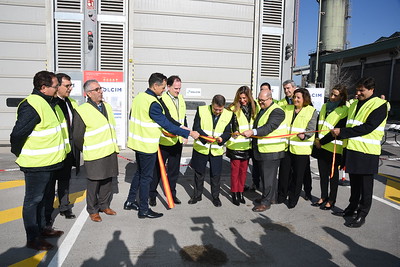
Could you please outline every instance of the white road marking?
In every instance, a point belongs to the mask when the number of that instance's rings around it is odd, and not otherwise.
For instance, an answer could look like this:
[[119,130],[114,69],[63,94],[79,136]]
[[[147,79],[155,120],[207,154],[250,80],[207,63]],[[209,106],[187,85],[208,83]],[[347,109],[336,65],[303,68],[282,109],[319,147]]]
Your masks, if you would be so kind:
[[53,257],[50,262],[48,266],[53,267],[58,267],[63,265],[63,263],[68,255],[77,238],[83,227],[88,217],[88,214],[86,210],[86,204],[79,216],[76,220],[71,229],[68,233],[61,245],[59,247],[57,252]]

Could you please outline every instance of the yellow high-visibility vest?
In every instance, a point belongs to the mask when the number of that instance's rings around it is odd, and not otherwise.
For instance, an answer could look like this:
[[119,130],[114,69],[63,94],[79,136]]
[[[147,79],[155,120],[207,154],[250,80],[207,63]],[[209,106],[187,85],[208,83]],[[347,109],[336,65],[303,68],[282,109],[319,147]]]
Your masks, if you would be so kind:
[[[166,93],[164,93],[161,97],[167,107],[170,114],[173,119],[177,121],[181,124],[183,125],[186,114],[186,104],[181,94],[178,95],[178,110],[176,107],[171,97]],[[182,144],[182,137],[178,136],[174,137],[167,137],[163,134],[161,134],[160,141],[160,145],[169,146],[171,146],[175,145],[178,141]]]
[[[261,153],[270,153],[284,151],[286,146],[286,137],[280,137],[278,138],[268,138],[258,139],[258,151]],[[263,125],[268,122],[269,117],[273,110],[278,109],[283,109],[277,104],[273,103],[261,117],[258,122],[258,127]],[[284,119],[277,129],[276,129],[264,137],[278,136],[287,134],[287,129],[286,120]]]
[[21,152],[16,161],[17,164],[22,167],[41,167],[53,165],[63,161],[66,157],[66,153],[64,140],[59,119],[47,101],[41,96],[32,94],[22,101],[27,101],[33,107],[40,117],[41,121],[36,125],[23,146]]
[[[347,139],[347,149],[356,151],[368,154],[377,155],[381,155],[381,141],[384,134],[384,129],[386,122],[388,114],[386,112],[386,117],[379,126],[370,133],[362,136],[353,137]],[[346,126],[351,128],[365,123],[369,115],[376,109],[385,104],[387,105],[387,101],[377,97],[373,97],[361,106],[356,115],[356,111],[358,100],[354,101],[351,105],[348,111],[348,117]]]
[[139,151],[145,153],[154,153],[158,150],[161,133],[162,128],[153,120],[151,118],[149,114],[150,107],[153,102],[157,101],[157,98],[145,92],[141,92],[134,98],[132,102],[131,113],[131,117],[129,123],[129,128],[128,147],[136,151]]
[[[303,107],[294,120],[292,124],[291,122],[294,115],[295,105],[288,105],[285,107],[286,123],[288,126],[288,130],[289,134],[294,133],[300,133],[305,132],[309,121],[311,120],[315,110],[315,108],[310,105]],[[302,140],[295,135],[288,137],[288,148],[291,153],[298,155],[310,155],[312,151],[312,148],[315,137],[315,133],[308,139]]]
[[107,112],[108,119],[95,107],[89,103],[85,103],[79,106],[76,110],[82,119],[86,126],[86,130],[84,135],[83,152],[83,157],[84,161],[91,161],[103,158],[114,153],[119,153],[119,149],[117,144],[116,131],[115,132],[116,123],[111,106],[107,103],[103,102]]
[[[326,104],[324,104],[321,109],[319,115],[318,128],[319,134],[319,138],[322,139],[326,134],[330,134],[329,130],[333,129],[338,122],[343,119],[347,117],[348,108],[345,104],[336,108],[326,117]],[[320,146],[324,149],[329,151],[333,153],[335,144],[336,144],[336,153],[342,154],[343,150],[343,144],[342,140],[333,140],[327,144]]]
[[[251,148],[251,139],[240,135],[236,138],[231,137],[226,143],[226,147],[232,150],[237,150],[241,151],[248,150]],[[250,115],[250,121],[248,121],[246,117],[241,108],[239,108],[237,112],[235,112],[239,127],[238,131],[241,133],[247,130],[251,130],[253,127],[254,120]],[[231,112],[234,108],[235,107],[231,107]]]
[[[223,133],[227,125],[231,122],[232,116],[232,112],[226,109],[221,113],[215,128],[213,128],[213,123],[211,111],[211,105],[199,106],[200,127],[208,136],[216,137],[220,137]],[[221,146],[216,142],[203,144],[200,140],[196,140],[193,145],[193,148],[198,152],[207,156],[210,152],[214,156],[219,156],[224,154],[223,146]]]

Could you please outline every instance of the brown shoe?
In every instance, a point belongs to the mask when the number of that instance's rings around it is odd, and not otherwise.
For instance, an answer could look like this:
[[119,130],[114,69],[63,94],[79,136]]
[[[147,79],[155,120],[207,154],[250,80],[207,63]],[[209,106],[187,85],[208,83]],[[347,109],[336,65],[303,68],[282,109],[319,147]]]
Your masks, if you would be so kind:
[[28,241],[27,242],[26,247],[36,250],[49,250],[53,249],[54,246],[48,242],[42,239],[34,239],[36,240]]
[[252,211],[257,212],[263,212],[271,208],[270,207],[270,206],[265,205],[261,204],[262,205],[258,205],[254,207],[253,207]]
[[116,215],[117,213],[113,210],[109,208],[105,209],[100,211],[103,212],[108,215]]
[[46,228],[41,232],[41,236],[44,237],[50,238],[55,237],[59,237],[63,235],[65,233],[62,231],[55,230],[52,228]]
[[97,213],[93,214],[89,214],[91,220],[95,222],[101,222],[102,220],[99,214],[100,213]]

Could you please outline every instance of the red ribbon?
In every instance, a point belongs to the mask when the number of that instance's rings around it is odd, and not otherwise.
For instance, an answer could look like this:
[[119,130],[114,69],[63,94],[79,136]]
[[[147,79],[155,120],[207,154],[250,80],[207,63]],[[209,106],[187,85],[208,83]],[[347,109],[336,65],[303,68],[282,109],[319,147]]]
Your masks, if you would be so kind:
[[211,142],[211,143],[216,141],[216,138],[205,136],[200,135],[199,137],[204,139],[209,142]]

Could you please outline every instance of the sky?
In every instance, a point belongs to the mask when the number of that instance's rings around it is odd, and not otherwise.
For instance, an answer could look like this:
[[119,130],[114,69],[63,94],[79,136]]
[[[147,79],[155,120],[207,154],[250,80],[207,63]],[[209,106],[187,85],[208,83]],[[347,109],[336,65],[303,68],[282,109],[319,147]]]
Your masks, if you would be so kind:
[[[349,43],[348,48],[351,48],[371,43],[383,36],[387,37],[400,30],[400,0],[350,0],[350,15],[347,39]],[[301,66],[308,65],[308,54],[312,51],[316,51],[318,16],[318,4],[316,0],[299,0],[300,4],[298,42],[296,66]],[[331,2],[336,0],[327,0]]]

